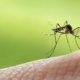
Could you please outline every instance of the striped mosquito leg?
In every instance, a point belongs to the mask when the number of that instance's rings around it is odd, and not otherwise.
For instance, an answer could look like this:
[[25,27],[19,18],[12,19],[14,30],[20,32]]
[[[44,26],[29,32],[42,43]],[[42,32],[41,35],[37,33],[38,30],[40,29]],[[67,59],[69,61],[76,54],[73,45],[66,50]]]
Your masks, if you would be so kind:
[[48,34],[44,33],[40,28],[40,32],[45,35],[50,36],[55,35],[53,34]]

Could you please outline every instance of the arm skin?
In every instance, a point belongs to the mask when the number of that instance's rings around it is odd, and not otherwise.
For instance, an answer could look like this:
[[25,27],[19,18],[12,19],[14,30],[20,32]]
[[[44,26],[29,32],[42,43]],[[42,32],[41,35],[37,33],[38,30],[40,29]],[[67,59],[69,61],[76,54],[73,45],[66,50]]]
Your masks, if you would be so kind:
[[54,57],[46,59],[38,60],[32,62],[26,63],[11,67],[2,69],[0,69],[0,80],[80,80],[80,51],[75,51],[77,52],[74,52],[70,54],[64,56]]

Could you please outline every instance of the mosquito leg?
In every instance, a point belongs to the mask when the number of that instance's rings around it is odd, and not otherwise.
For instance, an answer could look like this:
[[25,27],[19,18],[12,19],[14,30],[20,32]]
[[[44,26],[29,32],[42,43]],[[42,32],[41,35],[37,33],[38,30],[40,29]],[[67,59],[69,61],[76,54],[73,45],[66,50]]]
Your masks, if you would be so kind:
[[52,51],[51,54],[46,58],[49,58],[53,53],[54,52],[58,42],[62,34],[60,34],[56,43],[54,47],[53,46]]
[[[56,35],[58,33],[54,32],[55,42],[55,44],[57,44]],[[53,49],[54,47],[48,52],[44,54],[46,54],[50,53]]]
[[78,27],[74,29],[73,32],[78,29],[80,29],[80,27]]
[[59,23],[56,24],[56,29],[59,27],[61,27]]
[[[57,43],[56,38],[56,32],[54,32],[55,41],[55,45]],[[50,53],[52,51],[54,47],[48,52],[44,54],[46,54]]]
[[[56,38],[56,36],[57,32],[54,32],[55,41],[55,45],[57,43]],[[56,29],[61,27],[59,23],[56,24]]]
[[[59,23],[56,24],[56,30],[59,26],[59,29],[61,27]],[[55,42],[56,44],[56,36],[57,32],[54,31]],[[52,26],[53,26],[49,21],[48,23]]]
[[80,49],[80,48],[76,40],[76,36],[75,39],[75,41],[78,48]]
[[[55,42],[55,46],[57,43],[56,36],[57,32],[54,32]],[[52,51],[53,51],[54,46],[50,51],[45,54],[47,54],[51,52]],[[56,26],[56,30],[58,26],[61,27],[57,22]]]
[[58,33],[54,32],[55,41],[55,45],[57,43],[56,38],[56,34]]
[[68,39],[67,35],[66,33],[66,37],[67,41],[70,51],[71,52],[72,52]]
[[67,22],[66,20],[63,26],[66,24],[68,24],[68,20]]
[[[57,23],[56,26],[57,29],[59,25],[60,28],[61,27],[59,23]],[[53,28],[53,25],[48,21],[48,22]]]
[[[80,48],[76,40],[76,36],[75,37],[75,41],[78,48],[80,49]],[[79,29],[78,28],[76,35],[78,34]]]
[[[56,30],[59,26],[59,29],[61,27],[59,23],[56,24]],[[53,28],[53,25],[48,21],[48,22]],[[54,29],[55,29],[55,28],[54,27]]]
[[65,21],[66,24],[68,24],[68,21]]

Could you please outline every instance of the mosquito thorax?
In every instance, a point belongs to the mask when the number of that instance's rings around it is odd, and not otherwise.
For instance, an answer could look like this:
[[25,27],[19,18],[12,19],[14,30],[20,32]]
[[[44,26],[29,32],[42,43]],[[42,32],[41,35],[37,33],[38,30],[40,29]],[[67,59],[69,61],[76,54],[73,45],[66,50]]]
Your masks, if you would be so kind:
[[65,28],[70,31],[72,31],[72,26],[70,24],[66,24],[68,25],[65,25]]

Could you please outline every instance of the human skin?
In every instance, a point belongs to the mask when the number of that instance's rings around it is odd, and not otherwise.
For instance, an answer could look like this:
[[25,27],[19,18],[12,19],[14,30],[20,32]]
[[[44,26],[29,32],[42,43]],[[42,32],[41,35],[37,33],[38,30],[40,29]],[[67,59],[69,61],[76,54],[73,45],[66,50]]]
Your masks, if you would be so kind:
[[80,51],[75,51],[77,52],[74,52],[70,54],[62,56],[57,57],[53,57],[45,59],[38,60],[22,64],[15,66],[10,67],[8,68],[0,69],[0,80],[80,80]]

